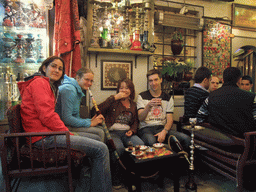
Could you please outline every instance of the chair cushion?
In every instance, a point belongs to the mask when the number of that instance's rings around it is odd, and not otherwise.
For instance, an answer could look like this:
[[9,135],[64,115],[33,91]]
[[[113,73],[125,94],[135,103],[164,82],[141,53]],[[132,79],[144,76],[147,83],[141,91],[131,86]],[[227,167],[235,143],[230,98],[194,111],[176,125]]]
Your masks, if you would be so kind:
[[[45,163],[50,164],[55,164],[57,158],[58,163],[64,163],[67,159],[67,153],[66,148],[61,147],[57,147],[57,150],[54,149],[56,148],[47,148],[43,153],[43,150],[42,149],[35,146],[32,146],[32,153],[30,153],[30,150],[29,145],[26,144],[21,147],[21,157],[29,158],[30,160],[31,156],[33,161],[37,161],[39,163],[43,163],[45,159]],[[82,163],[83,158],[87,155],[83,152],[75,149],[70,149],[71,151],[71,158],[75,166],[77,166]]]
[[244,149],[244,147],[240,145],[238,145],[229,137],[222,133],[212,129],[206,128],[203,130],[202,130],[195,132],[195,140],[203,141],[204,142],[208,143],[208,144],[221,149],[229,152],[242,153]]

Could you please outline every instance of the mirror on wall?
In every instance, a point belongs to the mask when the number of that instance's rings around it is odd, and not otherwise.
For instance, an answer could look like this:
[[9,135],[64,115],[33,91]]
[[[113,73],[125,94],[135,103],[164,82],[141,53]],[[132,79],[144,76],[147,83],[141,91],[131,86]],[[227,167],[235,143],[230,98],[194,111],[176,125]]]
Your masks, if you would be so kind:
[[256,58],[256,47],[254,46],[253,46],[248,45],[240,47],[238,50],[237,49],[233,55],[235,64],[234,66],[239,68],[244,76],[244,75],[248,75],[252,78],[253,82],[253,86],[251,90],[253,92],[255,92],[256,86],[255,88],[256,80]]

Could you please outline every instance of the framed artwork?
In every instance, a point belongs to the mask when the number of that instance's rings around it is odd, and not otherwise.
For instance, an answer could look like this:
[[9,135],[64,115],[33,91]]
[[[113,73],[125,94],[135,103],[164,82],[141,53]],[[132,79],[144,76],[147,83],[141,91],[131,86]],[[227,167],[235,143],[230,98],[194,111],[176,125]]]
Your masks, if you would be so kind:
[[217,76],[221,81],[222,79],[222,74],[225,69],[225,68],[230,67],[231,63],[231,41],[230,36],[231,30],[231,26],[227,24],[224,24],[214,19],[205,19],[205,26],[203,30],[203,65],[211,70],[213,75]]
[[232,14],[233,26],[235,27],[239,27],[251,29],[256,29],[256,6],[250,6],[246,5],[238,4],[233,3],[232,6]]
[[101,63],[101,90],[116,90],[118,81],[125,78],[128,78],[132,80],[132,65],[133,65],[132,61],[118,61],[102,60]]

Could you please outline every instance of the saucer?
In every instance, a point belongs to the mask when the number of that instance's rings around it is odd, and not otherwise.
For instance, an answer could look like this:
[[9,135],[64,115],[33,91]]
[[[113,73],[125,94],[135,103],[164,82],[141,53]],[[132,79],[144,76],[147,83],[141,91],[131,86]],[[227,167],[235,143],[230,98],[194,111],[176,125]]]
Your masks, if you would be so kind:
[[162,143],[156,143],[152,145],[156,148],[161,148],[165,145]]
[[137,157],[140,156],[141,156],[145,153],[142,151],[137,151],[137,154],[136,151],[133,151],[131,154]]
[[145,150],[149,147],[145,145],[140,145],[140,150]]

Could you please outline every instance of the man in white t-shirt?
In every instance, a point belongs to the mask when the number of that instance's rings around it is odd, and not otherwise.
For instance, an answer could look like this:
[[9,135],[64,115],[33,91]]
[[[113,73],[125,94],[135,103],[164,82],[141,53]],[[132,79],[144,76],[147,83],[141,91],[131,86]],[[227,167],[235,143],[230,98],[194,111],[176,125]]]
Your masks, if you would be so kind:
[[138,134],[145,144],[151,146],[155,143],[161,143],[165,142],[166,143],[170,135],[176,136],[185,150],[189,148],[190,142],[190,137],[183,133],[171,130],[173,123],[173,118],[174,102],[172,97],[161,90],[162,76],[160,70],[153,69],[148,71],[147,76],[149,86],[149,90],[143,92],[138,95],[137,102],[138,115],[140,122]]

